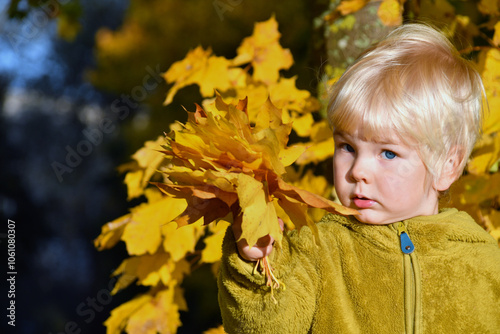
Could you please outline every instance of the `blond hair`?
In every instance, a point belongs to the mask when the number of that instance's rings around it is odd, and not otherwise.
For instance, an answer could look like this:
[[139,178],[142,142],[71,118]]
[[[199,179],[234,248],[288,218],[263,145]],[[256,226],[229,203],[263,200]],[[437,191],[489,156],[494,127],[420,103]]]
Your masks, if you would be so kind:
[[452,150],[459,150],[461,158],[457,168],[457,175],[461,175],[481,128],[484,88],[479,74],[474,68],[472,62],[462,58],[452,43],[439,32],[425,24],[407,24],[397,28],[375,46],[364,52],[355,63],[349,67],[333,87],[328,112],[328,116],[334,130],[352,133],[361,125],[366,139],[388,138],[383,134],[394,133],[408,145],[417,144],[419,155],[435,182],[440,176],[444,165]]

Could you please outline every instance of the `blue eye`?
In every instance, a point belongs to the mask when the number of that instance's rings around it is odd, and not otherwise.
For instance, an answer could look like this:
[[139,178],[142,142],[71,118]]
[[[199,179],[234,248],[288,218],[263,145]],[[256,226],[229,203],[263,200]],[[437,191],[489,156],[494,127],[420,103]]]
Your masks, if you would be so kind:
[[347,151],[348,152],[353,153],[355,151],[353,147],[351,145],[347,144],[343,144],[342,146],[341,144],[341,148]]
[[386,160],[391,160],[395,158],[396,156],[396,154],[394,152],[385,150],[382,154],[383,158],[388,159]]

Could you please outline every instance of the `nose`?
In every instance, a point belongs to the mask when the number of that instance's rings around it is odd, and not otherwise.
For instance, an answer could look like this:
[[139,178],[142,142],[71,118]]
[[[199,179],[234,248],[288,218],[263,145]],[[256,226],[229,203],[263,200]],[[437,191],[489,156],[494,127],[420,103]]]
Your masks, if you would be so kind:
[[371,178],[373,171],[372,172],[373,167],[371,165],[369,160],[359,156],[357,156],[354,160],[349,174],[352,181],[358,182],[371,183]]

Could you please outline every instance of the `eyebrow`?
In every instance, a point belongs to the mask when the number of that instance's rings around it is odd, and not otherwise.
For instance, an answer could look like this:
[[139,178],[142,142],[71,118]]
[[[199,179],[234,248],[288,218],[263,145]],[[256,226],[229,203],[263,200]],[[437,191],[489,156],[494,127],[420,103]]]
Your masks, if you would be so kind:
[[[383,138],[375,138],[369,139],[369,140],[365,138],[361,138],[362,141],[372,141],[379,144],[386,145],[399,145],[402,143],[396,143],[392,140],[390,140]],[[345,132],[344,131],[334,130],[333,135],[334,136],[340,136],[345,138],[348,137],[354,137],[353,135]]]

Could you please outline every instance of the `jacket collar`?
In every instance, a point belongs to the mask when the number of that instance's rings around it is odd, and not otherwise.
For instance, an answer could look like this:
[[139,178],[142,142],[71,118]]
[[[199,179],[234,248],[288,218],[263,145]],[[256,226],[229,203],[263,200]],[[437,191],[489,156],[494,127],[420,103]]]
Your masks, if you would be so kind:
[[[497,244],[496,240],[490,235],[480,226],[466,213],[453,208],[448,209],[441,209],[438,214],[429,216],[420,216],[409,219],[403,221],[406,227],[409,236],[415,246],[415,251],[418,253],[438,252],[455,247],[462,243],[490,243]],[[399,239],[397,231],[397,225],[401,222],[397,222],[386,225],[372,225],[361,223],[352,216],[348,216],[347,219],[343,219],[341,223],[358,234],[358,236],[382,248],[396,252],[400,251]]]

